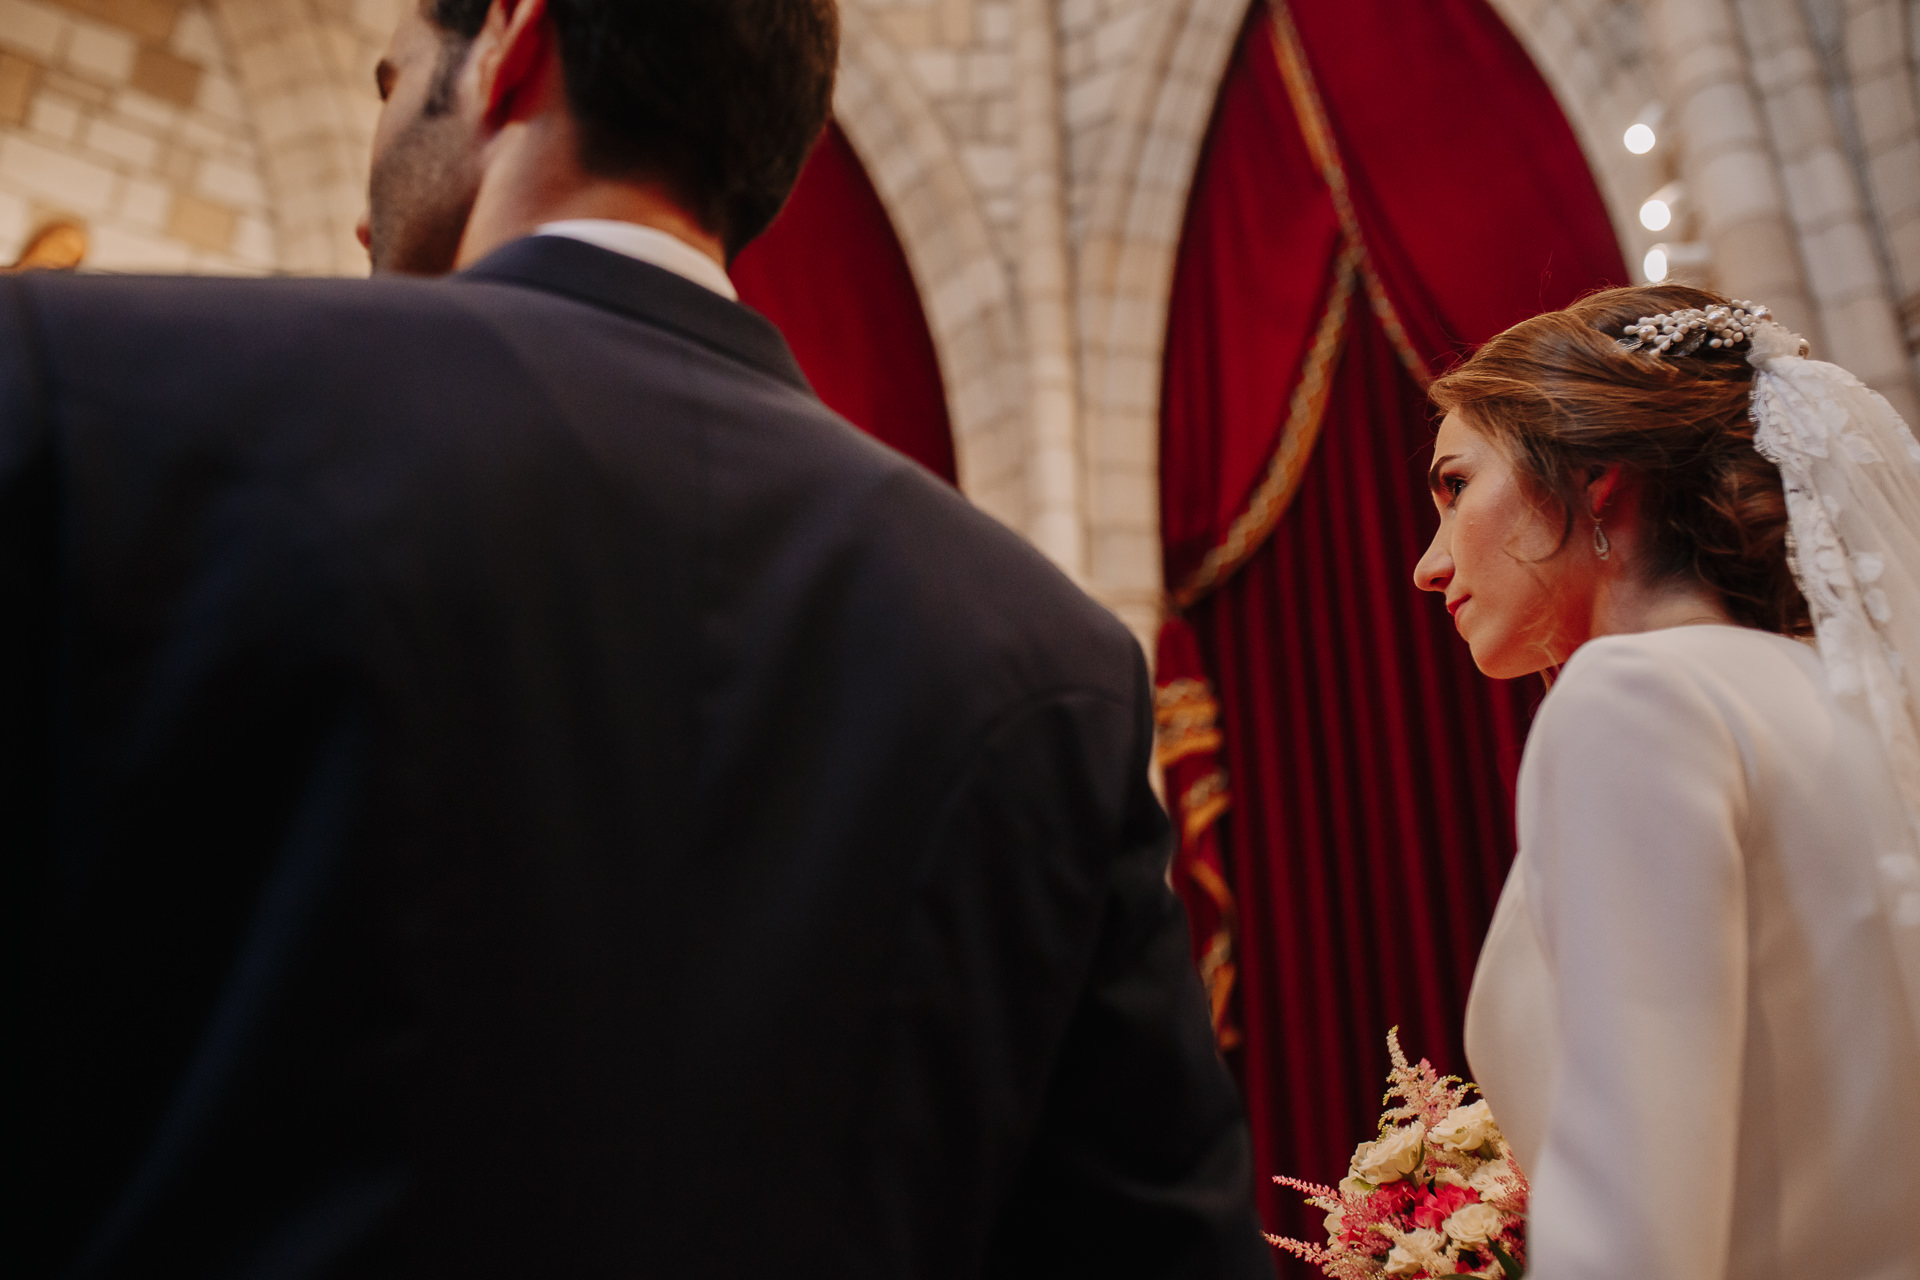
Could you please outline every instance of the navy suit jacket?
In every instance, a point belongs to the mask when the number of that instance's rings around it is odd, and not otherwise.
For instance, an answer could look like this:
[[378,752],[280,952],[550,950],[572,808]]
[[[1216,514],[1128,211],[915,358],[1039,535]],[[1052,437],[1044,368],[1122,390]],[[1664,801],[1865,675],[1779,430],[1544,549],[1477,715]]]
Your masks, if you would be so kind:
[[1164,883],[1168,828],[1146,782],[1151,710],[1141,656],[1126,632],[1010,532],[822,406],[765,320],[681,278],[574,241],[532,238],[447,281],[256,281],[22,277],[0,281],[0,828],[4,841],[7,1274],[17,1277],[697,1277],[1258,1276],[1268,1269],[1253,1213],[1248,1133],[1213,1046],[1178,904]]

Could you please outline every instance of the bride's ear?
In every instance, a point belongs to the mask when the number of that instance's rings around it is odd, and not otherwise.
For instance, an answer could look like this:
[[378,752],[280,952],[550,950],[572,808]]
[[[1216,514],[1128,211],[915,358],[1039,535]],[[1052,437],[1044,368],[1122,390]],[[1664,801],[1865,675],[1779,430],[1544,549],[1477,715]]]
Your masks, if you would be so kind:
[[1591,519],[1603,519],[1608,506],[1619,493],[1623,471],[1622,466],[1617,463],[1604,466],[1592,466],[1586,469],[1585,495],[1587,500],[1587,513]]

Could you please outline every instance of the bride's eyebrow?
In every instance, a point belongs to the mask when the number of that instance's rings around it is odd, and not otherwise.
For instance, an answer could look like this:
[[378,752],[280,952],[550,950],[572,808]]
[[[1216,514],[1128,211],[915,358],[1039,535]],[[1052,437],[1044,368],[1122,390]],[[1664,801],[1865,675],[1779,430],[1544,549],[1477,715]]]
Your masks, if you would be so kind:
[[1440,473],[1443,467],[1448,463],[1455,460],[1458,456],[1450,454],[1437,458],[1430,469],[1428,474],[1427,481],[1430,492],[1438,494],[1440,487]]

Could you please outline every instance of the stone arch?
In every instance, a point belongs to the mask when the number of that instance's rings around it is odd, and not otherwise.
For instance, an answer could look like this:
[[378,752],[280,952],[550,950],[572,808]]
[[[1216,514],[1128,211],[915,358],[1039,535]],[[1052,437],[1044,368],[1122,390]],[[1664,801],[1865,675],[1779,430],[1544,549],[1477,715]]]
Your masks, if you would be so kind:
[[1190,0],[1158,11],[1113,94],[1116,113],[1089,182],[1077,285],[1082,352],[1084,482],[1089,526],[1089,586],[1149,644],[1159,619],[1162,598],[1158,485],[1158,410],[1166,317],[1186,203],[1218,91],[1247,12],[1249,0]]
[[887,209],[917,283],[945,385],[961,487],[977,505],[1024,533],[1028,512],[1022,387],[1010,372],[1020,369],[1018,320],[1013,289],[958,153],[931,105],[921,96],[899,52],[855,4],[842,7],[842,46],[835,114]]
[[378,107],[370,73],[405,0],[207,0],[236,69],[238,84],[254,128],[275,225],[279,269],[298,274],[365,275],[368,261],[352,230],[364,204],[367,164]]

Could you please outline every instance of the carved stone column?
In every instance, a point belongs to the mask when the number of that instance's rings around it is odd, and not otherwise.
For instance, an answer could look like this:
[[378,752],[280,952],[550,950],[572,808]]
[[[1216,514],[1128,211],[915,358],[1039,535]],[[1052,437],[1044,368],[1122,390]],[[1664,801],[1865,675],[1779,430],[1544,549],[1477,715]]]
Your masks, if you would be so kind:
[[1829,350],[1808,285],[1798,245],[1778,177],[1761,106],[1751,81],[1737,17],[1730,0],[1650,0],[1649,13],[1670,112],[1680,128],[1681,167],[1691,198],[1697,202],[1719,286],[1730,294],[1767,303],[1784,322],[1809,338],[1819,350]]

